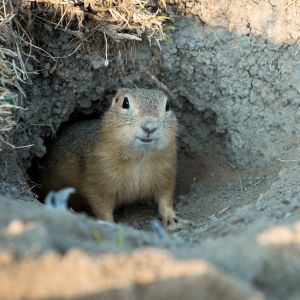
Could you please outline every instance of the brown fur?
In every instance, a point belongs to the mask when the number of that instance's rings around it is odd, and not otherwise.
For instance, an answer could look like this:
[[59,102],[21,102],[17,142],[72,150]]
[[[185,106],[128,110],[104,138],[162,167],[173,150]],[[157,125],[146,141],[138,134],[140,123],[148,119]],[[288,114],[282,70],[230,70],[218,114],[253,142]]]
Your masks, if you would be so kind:
[[[108,221],[113,221],[113,212],[116,206],[122,203],[147,198],[153,198],[158,204],[164,225],[173,224],[176,220],[172,202],[176,171],[176,132],[177,124],[175,116],[172,111],[166,111],[166,104],[167,98],[161,91],[141,89],[120,89],[113,100],[111,106],[101,120],[81,121],[66,129],[55,141],[43,161],[44,170],[41,174],[41,183],[48,190],[57,190],[63,187],[70,186],[75,187],[79,195],[87,199],[96,217]],[[140,128],[150,120],[158,128],[151,136]],[[155,142],[147,144],[141,143],[138,137],[151,137]],[[126,96],[129,101],[130,109],[121,108]]]

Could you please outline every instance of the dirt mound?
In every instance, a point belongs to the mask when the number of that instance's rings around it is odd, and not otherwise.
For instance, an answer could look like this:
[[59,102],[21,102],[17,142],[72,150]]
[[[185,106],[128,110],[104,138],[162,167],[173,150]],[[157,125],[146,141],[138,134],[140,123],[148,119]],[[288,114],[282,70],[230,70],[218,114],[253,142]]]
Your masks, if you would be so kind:
[[[89,217],[68,212],[46,209],[40,204],[1,198],[0,248],[1,252],[0,258],[2,282],[1,296],[21,298],[87,297],[100,299],[130,297],[137,300],[141,295],[152,300],[154,293],[160,299],[171,296],[176,299],[184,293],[188,299],[219,299],[220,295],[225,299],[297,299],[300,293],[298,284],[299,270],[297,266],[299,251],[299,221],[298,186],[300,165],[280,170],[278,177],[270,176],[244,187],[242,199],[240,187],[234,183],[230,188],[220,185],[218,191],[209,186],[201,186],[202,194],[198,192],[199,185],[195,185],[192,193],[181,196],[177,208],[178,213],[191,221],[184,228],[161,239],[154,233],[140,230],[144,228],[150,230],[147,224],[157,213],[141,204],[122,213],[122,217],[119,222],[135,226],[139,230],[107,223],[98,223]],[[183,261],[179,262],[160,250],[142,250],[145,246],[165,249]],[[18,288],[12,289],[16,279],[17,272]],[[202,218],[197,211],[203,210]],[[211,206],[212,201],[220,206]],[[123,251],[132,254],[120,255]],[[209,209],[205,211],[205,200]],[[185,261],[192,258],[196,261]],[[228,197],[227,202],[222,201]],[[75,248],[83,250],[71,250]]]
[[[48,253],[37,259],[25,259],[18,263],[8,263],[9,259],[2,254],[2,259],[0,276],[2,284],[1,297],[40,299],[51,299],[57,297],[62,298],[85,299],[170,299],[180,299],[184,298],[189,299],[225,299],[231,300],[254,299],[258,300],[263,298],[242,284],[238,285],[231,279],[215,271],[208,263],[199,260],[183,261],[176,261],[165,252],[151,249],[146,249],[123,255],[106,255],[99,257],[90,257],[78,250],[73,250],[63,257],[53,253]],[[18,284],[18,289],[13,289],[16,280]]]

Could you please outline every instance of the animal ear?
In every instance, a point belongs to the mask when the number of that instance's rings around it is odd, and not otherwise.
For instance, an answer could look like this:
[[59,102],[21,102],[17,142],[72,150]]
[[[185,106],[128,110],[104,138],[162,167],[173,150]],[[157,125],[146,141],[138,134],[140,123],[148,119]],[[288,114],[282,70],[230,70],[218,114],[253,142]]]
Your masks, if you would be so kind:
[[120,98],[116,95],[112,100],[112,101],[111,105],[113,106],[114,104],[118,103],[119,99]]
[[114,98],[113,97],[112,105],[117,104],[119,100],[125,98],[123,97],[124,93],[129,89],[123,88],[119,88],[121,89],[118,89]]

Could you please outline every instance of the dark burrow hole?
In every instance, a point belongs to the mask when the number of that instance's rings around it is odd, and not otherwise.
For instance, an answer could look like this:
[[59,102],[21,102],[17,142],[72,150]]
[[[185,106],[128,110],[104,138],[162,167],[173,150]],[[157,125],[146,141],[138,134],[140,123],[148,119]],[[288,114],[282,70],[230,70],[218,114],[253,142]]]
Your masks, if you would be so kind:
[[[43,138],[44,142],[44,146],[48,149],[57,136],[59,136],[62,130],[78,122],[86,120],[98,119],[100,120],[104,112],[109,106],[110,102],[112,98],[112,94],[105,103],[105,104],[98,102],[93,103],[93,107],[86,110],[76,108],[70,116],[68,121],[62,123],[57,131],[54,135],[47,136]],[[39,158],[40,157],[34,157],[31,162],[31,166],[27,169],[27,173],[29,177],[28,184],[32,191],[37,197],[42,203],[45,195],[41,194],[39,181],[39,164],[43,157]]]

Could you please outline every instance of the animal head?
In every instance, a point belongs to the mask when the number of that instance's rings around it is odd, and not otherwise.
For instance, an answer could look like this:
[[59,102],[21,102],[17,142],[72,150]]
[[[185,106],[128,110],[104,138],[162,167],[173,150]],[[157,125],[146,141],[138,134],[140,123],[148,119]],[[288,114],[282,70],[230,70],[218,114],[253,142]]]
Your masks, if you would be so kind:
[[116,94],[109,110],[109,116],[112,125],[111,132],[113,137],[120,146],[129,147],[133,150],[145,152],[145,151],[162,150],[168,147],[170,143],[175,142],[177,123],[175,115],[171,109],[167,96],[161,90],[147,89],[119,89]]

